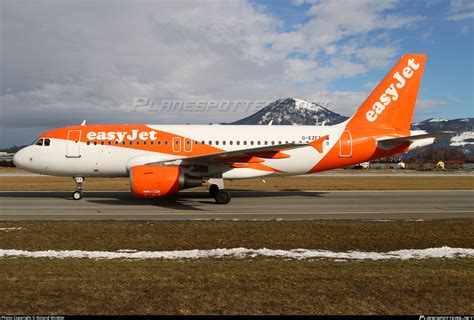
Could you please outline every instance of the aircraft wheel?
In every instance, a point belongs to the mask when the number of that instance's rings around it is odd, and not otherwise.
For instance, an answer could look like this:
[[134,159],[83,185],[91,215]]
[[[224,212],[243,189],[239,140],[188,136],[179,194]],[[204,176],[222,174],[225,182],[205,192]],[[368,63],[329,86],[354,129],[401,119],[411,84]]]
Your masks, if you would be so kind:
[[230,202],[231,198],[231,197],[230,193],[225,190],[220,190],[216,193],[215,198],[216,203],[221,204],[227,204]]
[[216,184],[212,184],[209,188],[209,192],[211,196],[215,198],[217,193],[218,193],[220,189],[219,188]]
[[73,192],[72,196],[74,200],[78,200],[82,199],[83,196],[81,192],[77,191],[76,191],[74,192]]

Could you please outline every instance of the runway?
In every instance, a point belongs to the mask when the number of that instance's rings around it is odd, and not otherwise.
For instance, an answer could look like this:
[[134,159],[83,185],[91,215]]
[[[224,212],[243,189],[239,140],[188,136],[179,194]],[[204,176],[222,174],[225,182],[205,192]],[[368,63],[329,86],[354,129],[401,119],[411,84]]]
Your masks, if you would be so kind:
[[69,192],[51,192],[0,192],[0,220],[205,220],[209,219],[224,220],[304,220],[327,219],[369,219],[373,220],[414,219],[474,218],[474,191],[287,191],[281,192],[231,191],[232,201],[227,205],[217,205],[207,192],[182,192],[178,197],[158,199],[133,199],[129,192],[85,192],[83,200],[72,200]]

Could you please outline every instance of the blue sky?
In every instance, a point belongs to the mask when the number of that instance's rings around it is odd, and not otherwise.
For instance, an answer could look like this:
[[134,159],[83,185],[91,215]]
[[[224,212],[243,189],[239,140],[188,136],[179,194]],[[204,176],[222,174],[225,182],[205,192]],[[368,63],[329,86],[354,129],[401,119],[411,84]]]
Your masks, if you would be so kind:
[[270,102],[280,98],[293,97],[326,104],[331,110],[350,116],[404,53],[427,53],[428,59],[415,113],[414,122],[432,117],[450,119],[474,116],[473,90],[474,0],[287,0],[243,0],[227,1],[205,0],[116,1],[2,0],[0,15],[1,26],[0,147],[29,143],[42,132],[57,127],[78,124],[85,119],[90,123],[111,123],[202,124],[234,121],[247,116],[256,110],[236,109],[231,112],[197,111],[158,112],[148,109],[134,111],[133,102],[136,98],[147,98],[159,105],[164,101],[261,101]]
[[[474,15],[473,11],[474,5],[472,1],[413,1],[403,0],[396,3],[394,7],[388,10],[401,15],[419,15],[421,19],[408,28],[395,29],[391,32],[389,44],[396,47],[399,54],[408,53],[424,53],[429,54],[422,85],[418,99],[426,101],[426,107],[418,109],[415,116],[418,120],[430,117],[452,118],[474,117],[474,103],[473,99],[474,83]],[[307,12],[316,1],[285,1],[281,0],[271,1],[254,0],[254,4],[282,21],[281,32],[288,32],[311,20],[311,16]],[[335,91],[363,91],[370,88],[370,83],[375,83],[382,79],[388,70],[376,69],[353,77],[344,77],[331,81],[329,88]],[[342,46],[350,41],[351,37],[340,39],[337,45]],[[379,29],[371,32],[371,36],[376,37],[386,32]],[[400,55],[392,58],[394,64]]]

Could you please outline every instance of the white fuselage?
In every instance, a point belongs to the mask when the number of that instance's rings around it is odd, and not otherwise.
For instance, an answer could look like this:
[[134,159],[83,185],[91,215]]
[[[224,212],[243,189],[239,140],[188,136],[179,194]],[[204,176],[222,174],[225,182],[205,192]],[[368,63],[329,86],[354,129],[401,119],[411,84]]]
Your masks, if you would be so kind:
[[[320,161],[325,155],[338,141],[344,129],[343,125],[331,126],[287,126],[209,125],[146,125],[151,129],[163,132],[167,132],[177,136],[189,138],[173,138],[179,141],[167,141],[173,145],[173,151],[182,152],[191,156],[195,154],[195,141],[202,143],[227,151],[231,151],[287,143],[307,143],[327,134],[329,138],[324,143],[323,152],[319,153],[311,146],[285,151],[290,157],[283,159],[265,159],[265,165],[274,168],[275,172],[258,170],[247,168],[229,168],[223,173],[223,177],[229,179],[247,178],[284,173],[291,175],[302,174],[306,173]],[[115,177],[128,176],[128,171],[131,166],[157,161],[178,159],[175,154],[160,152],[159,146],[155,144],[157,151],[136,149],[134,145],[108,145],[108,140],[104,140],[104,144],[97,140],[97,144],[82,142],[75,143],[64,139],[50,138],[50,146],[33,145],[21,150],[17,155],[15,161],[21,167],[25,167],[30,171],[48,175],[69,176],[94,176]]]

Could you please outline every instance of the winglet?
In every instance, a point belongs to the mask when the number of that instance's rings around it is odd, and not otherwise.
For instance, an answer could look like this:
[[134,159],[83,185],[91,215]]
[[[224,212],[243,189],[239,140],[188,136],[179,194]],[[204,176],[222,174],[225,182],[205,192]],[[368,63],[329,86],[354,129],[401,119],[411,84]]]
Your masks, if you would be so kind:
[[316,149],[319,153],[323,153],[323,143],[329,136],[330,135],[326,135],[324,136],[319,138],[309,143],[310,145]]
[[85,126],[86,124],[86,120],[83,120],[83,123],[82,121],[81,126]]

